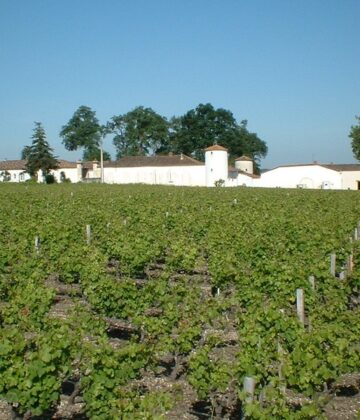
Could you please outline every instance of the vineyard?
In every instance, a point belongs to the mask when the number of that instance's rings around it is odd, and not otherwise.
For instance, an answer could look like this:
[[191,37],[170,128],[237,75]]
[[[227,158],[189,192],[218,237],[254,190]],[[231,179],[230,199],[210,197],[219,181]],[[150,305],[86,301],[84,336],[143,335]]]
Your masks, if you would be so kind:
[[267,190],[239,188],[184,188],[151,186],[56,185],[2,185],[0,190],[0,419],[242,419],[330,419],[355,418],[360,406],[359,388],[360,382],[360,297],[360,193],[349,191]]

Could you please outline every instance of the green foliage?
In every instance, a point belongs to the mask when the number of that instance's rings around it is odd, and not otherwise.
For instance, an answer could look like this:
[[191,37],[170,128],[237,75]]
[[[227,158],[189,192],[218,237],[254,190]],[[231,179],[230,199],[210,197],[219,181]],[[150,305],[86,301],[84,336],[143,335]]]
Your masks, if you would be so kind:
[[11,179],[11,174],[6,170],[1,172],[0,173],[0,177],[1,177],[3,182],[9,182]]
[[63,126],[60,132],[60,136],[63,140],[62,141],[66,149],[71,151],[76,150],[79,148],[84,148],[84,156],[91,157],[93,156],[95,152],[98,153],[102,134],[102,128],[96,116],[96,113],[90,107],[84,106],[80,106],[75,112],[67,124]]
[[45,183],[48,184],[52,184],[56,183],[56,179],[54,175],[52,174],[48,174],[46,175],[45,176]]
[[360,160],[360,117],[356,115],[356,117],[358,124],[353,126],[351,126],[351,130],[350,131],[349,136],[351,139],[351,144],[354,157],[358,160]]
[[123,156],[143,155],[160,152],[166,147],[168,135],[168,124],[165,118],[158,114],[150,108],[146,108],[139,106],[125,114],[113,117],[109,125],[114,135],[113,142],[117,151],[117,159]]
[[[21,413],[29,412],[33,415],[46,415],[58,402],[62,383],[77,372],[81,378],[80,391],[85,401],[86,414],[91,418],[162,418],[181,396],[172,391],[149,390],[139,386],[137,380],[150,374],[159,375],[165,370],[159,361],[166,357],[179,363],[181,381],[188,381],[202,399],[216,403],[216,398],[228,392],[229,384],[242,401],[242,378],[251,375],[256,379],[255,401],[243,407],[250,418],[321,418],[322,401],[316,396],[342,374],[358,371],[359,311],[351,304],[360,289],[359,242],[349,243],[349,236],[359,221],[360,195],[351,191],[311,191],[183,188],[134,186],[110,186],[59,184],[56,188],[3,184],[0,189],[1,224],[0,231],[0,397],[18,405]],[[330,253],[337,251],[337,272],[342,270],[351,249],[354,253],[355,271],[343,282],[329,274]],[[111,339],[104,317],[117,318],[134,329],[126,339]],[[298,287],[305,291],[306,326],[302,326],[296,317],[295,292]],[[308,396],[308,403],[297,410],[289,405],[282,388]],[[60,321],[53,313],[60,301],[71,300],[67,316]],[[48,285],[48,280],[55,278],[63,287],[74,286],[65,298]],[[85,224],[91,224],[92,237],[90,245],[86,243]],[[316,277],[314,291],[307,278],[311,273]],[[34,247],[34,236],[40,237],[40,250]]]
[[29,341],[25,341],[21,334],[14,327],[1,329],[2,342],[0,346],[0,357],[1,361],[0,370],[0,394],[10,402],[19,404],[21,412],[29,411],[34,415],[39,415],[51,407],[57,400],[60,394],[61,381],[70,371],[69,357],[70,353],[70,343],[67,328],[58,325],[44,332],[39,338]]
[[204,149],[213,144],[220,144],[228,149],[231,160],[244,154],[252,157],[257,161],[261,158],[266,156],[267,152],[267,145],[254,133],[249,132],[247,128],[247,121],[245,120],[238,124],[230,111],[221,108],[215,109],[210,103],[205,104],[199,104],[196,108],[189,111],[184,115],[177,119],[173,120],[171,139],[170,144],[174,152],[181,152],[193,156],[200,160],[204,160]]
[[216,362],[210,359],[210,354],[211,346],[207,345],[199,349],[191,356],[189,366],[189,382],[196,390],[200,399],[207,399],[212,392],[224,391],[228,386],[234,375],[234,366],[227,362],[222,360]]
[[127,383],[128,381],[137,377],[140,369],[145,365],[148,357],[146,349],[144,346],[134,344],[120,350],[116,351],[105,345],[98,347],[91,355],[90,363],[87,368],[86,374],[83,378],[81,382],[84,394],[84,398],[87,405],[87,413],[91,418],[95,417],[99,419],[118,418],[121,416],[121,386]]
[[[88,147],[84,150],[83,159],[85,161],[100,161],[101,159],[101,152],[99,147]],[[103,157],[104,161],[112,160],[111,159],[111,157],[109,153],[105,151],[103,151]]]
[[35,177],[38,171],[42,170],[45,177],[48,175],[51,169],[55,169],[58,167],[58,163],[56,159],[53,155],[53,151],[46,139],[45,131],[40,122],[35,122],[34,132],[32,137],[33,141],[31,146],[26,146],[23,151],[22,155],[27,159],[26,165],[26,169],[31,177]]

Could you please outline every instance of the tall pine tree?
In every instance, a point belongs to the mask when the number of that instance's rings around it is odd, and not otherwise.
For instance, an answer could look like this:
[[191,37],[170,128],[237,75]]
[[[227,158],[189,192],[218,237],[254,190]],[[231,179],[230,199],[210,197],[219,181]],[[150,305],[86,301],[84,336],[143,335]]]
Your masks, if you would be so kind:
[[53,150],[50,146],[46,139],[46,135],[45,131],[40,122],[35,122],[35,126],[32,137],[33,141],[31,146],[26,146],[26,155],[27,161],[26,166],[26,170],[30,175],[31,177],[35,177],[40,168],[45,176],[49,173],[51,169],[56,169],[58,166],[58,162],[56,158],[53,154]]

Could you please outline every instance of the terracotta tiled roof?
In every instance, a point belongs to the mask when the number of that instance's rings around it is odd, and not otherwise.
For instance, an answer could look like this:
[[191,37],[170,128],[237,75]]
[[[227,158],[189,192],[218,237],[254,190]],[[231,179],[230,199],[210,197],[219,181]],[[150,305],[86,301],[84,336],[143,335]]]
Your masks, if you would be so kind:
[[320,166],[326,167],[326,168],[341,172],[346,171],[360,171],[360,164],[323,164]]
[[253,159],[245,155],[242,155],[242,156],[234,160],[237,161],[253,161]]
[[207,151],[228,151],[228,149],[224,148],[224,147],[217,144],[214,145],[209,147],[204,150]]
[[59,161],[58,159],[58,168],[61,169],[76,168],[76,163],[60,159]]
[[117,161],[108,161],[104,162],[104,167],[159,167],[164,166],[168,167],[173,166],[199,166],[204,165],[204,163],[185,155],[159,155],[157,156],[127,156],[122,158]]
[[0,169],[1,171],[10,170],[25,170],[26,160],[8,160],[4,161],[1,161],[0,164]]
[[[26,170],[26,160],[8,160],[4,161],[0,161],[0,170]],[[67,161],[65,160],[58,160],[59,168],[59,169],[72,168],[76,168],[76,163]]]

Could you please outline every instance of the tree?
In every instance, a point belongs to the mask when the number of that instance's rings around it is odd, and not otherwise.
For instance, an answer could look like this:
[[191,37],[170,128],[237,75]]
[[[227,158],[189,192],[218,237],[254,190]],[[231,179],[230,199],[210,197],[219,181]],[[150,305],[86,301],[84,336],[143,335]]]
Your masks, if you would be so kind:
[[354,117],[358,120],[358,125],[351,126],[351,130],[350,131],[349,136],[352,140],[351,141],[352,149],[354,156],[357,160],[360,160],[360,116],[358,116]]
[[32,137],[33,141],[31,146],[28,146],[23,149],[23,152],[26,151],[25,155],[27,160],[26,166],[26,170],[30,175],[31,177],[35,177],[38,171],[42,169],[44,176],[48,175],[51,169],[55,169],[58,167],[58,163],[57,159],[53,156],[53,150],[50,146],[46,139],[45,131],[40,122],[35,122],[35,126]]
[[205,104],[199,104],[197,108],[189,111],[180,118],[174,118],[171,120],[170,147],[171,151],[177,153],[181,152],[190,155],[200,160],[204,160],[204,149],[213,144],[219,144],[229,149],[230,161],[244,154],[248,155],[256,161],[267,154],[267,147],[265,142],[258,138],[255,133],[250,133],[247,128],[247,121],[245,120],[238,124],[235,119],[231,111],[220,108],[216,109],[209,103]]
[[214,109],[213,105],[209,104],[201,104],[195,109],[190,110],[178,120],[173,118],[174,123],[171,144],[175,153],[181,152],[201,160],[204,160],[204,149],[207,147],[216,143],[226,146],[236,135],[236,122],[231,112],[223,109]]
[[[83,158],[85,160],[100,160],[100,145],[104,131],[104,127],[100,125],[95,112],[90,107],[84,106],[80,106],[75,112],[67,124],[63,126],[59,136],[63,139],[62,141],[66,149],[72,151],[82,148],[84,149]],[[106,156],[110,158],[110,156],[107,152]]]
[[2,178],[2,181],[5,182],[9,182],[11,179],[11,174],[6,170],[1,172],[0,173],[0,178]]
[[140,155],[146,155],[161,152],[166,146],[168,139],[168,123],[166,119],[158,114],[150,108],[146,108],[139,106],[126,114],[112,117],[109,127],[114,135],[113,142],[117,151],[117,159],[123,156]]
[[[84,151],[83,156],[83,160],[86,161],[100,161],[101,159],[101,155],[100,157],[101,152],[99,147],[94,147],[96,148],[86,148]],[[104,161],[109,160],[111,160],[111,157],[109,153],[105,151],[103,153],[103,157]]]
[[258,137],[256,133],[252,133],[248,131],[247,126],[247,120],[243,120],[236,128],[236,136],[227,143],[224,143],[224,146],[228,148],[230,156],[230,160],[233,160],[240,156],[245,155],[250,157],[254,160],[255,166],[255,172],[259,172],[260,163],[260,159],[266,157],[268,150],[266,143]]
[[21,159],[23,160],[27,160],[28,157],[31,151],[31,146],[25,146],[22,151],[21,154]]

